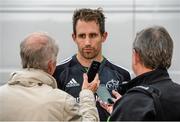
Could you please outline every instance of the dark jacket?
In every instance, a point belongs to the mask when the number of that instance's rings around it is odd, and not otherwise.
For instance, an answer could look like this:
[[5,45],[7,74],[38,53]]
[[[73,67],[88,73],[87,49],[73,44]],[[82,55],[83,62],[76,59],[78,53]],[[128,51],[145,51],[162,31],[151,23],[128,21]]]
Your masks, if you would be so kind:
[[[65,91],[73,96],[77,98],[79,97],[79,92],[80,92],[83,80],[83,73],[85,73],[87,72],[83,66],[79,63],[76,57],[76,55],[74,55],[74,56],[66,61],[62,64],[56,67],[56,69],[54,75],[53,75],[57,81],[58,87],[59,88]],[[119,84],[123,81],[126,80],[130,80],[130,74],[125,70],[115,65],[110,62],[105,58],[101,64],[99,72],[99,77],[102,85],[104,83],[110,92],[114,89],[118,89]],[[105,121],[109,115],[105,110],[100,107],[98,103],[97,104],[97,105],[101,122],[103,120]]]
[[[158,90],[159,92],[159,97],[161,108],[163,113],[163,117],[162,120],[180,120],[180,115],[179,117],[180,109],[180,85],[175,83],[171,80],[167,71],[163,69],[158,69],[141,75],[135,78],[128,83],[129,84],[128,89],[132,89],[133,86],[145,85]],[[155,118],[159,118],[157,112],[159,110],[156,110],[154,102],[152,98],[152,97],[141,92],[128,92],[124,94],[124,96],[115,103],[113,112],[110,117],[110,121],[132,120],[158,120]]]

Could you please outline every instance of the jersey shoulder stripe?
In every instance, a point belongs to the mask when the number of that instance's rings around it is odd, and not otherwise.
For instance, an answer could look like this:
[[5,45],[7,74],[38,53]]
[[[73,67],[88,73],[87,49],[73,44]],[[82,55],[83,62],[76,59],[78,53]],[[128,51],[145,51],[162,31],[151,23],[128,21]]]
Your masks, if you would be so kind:
[[72,56],[65,59],[62,61],[61,61],[60,65],[62,65],[68,63],[71,59],[72,61],[72,57]]
[[129,72],[129,69],[126,68],[115,63],[113,63],[113,62],[108,60],[108,62],[115,66],[116,67],[118,67],[125,70]]

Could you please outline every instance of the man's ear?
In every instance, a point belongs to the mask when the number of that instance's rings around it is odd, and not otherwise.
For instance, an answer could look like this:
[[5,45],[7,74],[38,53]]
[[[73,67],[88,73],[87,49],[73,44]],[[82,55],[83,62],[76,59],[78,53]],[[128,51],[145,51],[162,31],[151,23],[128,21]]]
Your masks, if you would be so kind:
[[72,38],[74,41],[75,43],[76,41],[76,36],[73,32],[72,34]]
[[104,32],[102,36],[102,42],[105,42],[107,38],[108,34],[107,32]]
[[134,63],[136,64],[141,63],[141,59],[139,53],[134,50],[133,52],[134,58]]
[[56,67],[56,62],[52,61],[54,60],[49,60],[48,63],[48,73],[51,75],[53,75],[54,72]]

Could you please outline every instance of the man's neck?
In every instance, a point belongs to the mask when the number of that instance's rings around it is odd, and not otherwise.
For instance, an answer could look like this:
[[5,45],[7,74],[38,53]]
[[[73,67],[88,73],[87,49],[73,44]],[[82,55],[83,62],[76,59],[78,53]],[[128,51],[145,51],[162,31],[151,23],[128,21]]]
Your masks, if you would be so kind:
[[138,70],[136,72],[136,76],[138,76],[148,72],[152,71],[153,69],[148,68],[144,66],[138,67]]
[[77,54],[76,57],[78,61],[79,61],[82,66],[86,67],[90,67],[91,64],[93,60],[95,60],[101,62],[103,61],[103,56],[101,55],[96,57],[92,59],[87,59],[83,57],[79,54]]

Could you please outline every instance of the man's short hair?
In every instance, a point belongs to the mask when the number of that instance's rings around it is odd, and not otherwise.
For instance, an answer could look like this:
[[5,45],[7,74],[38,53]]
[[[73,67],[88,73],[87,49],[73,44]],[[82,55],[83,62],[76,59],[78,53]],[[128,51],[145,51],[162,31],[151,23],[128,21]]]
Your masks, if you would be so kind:
[[[47,64],[49,60],[57,61],[56,60],[58,52],[58,46],[55,42],[55,40],[45,33],[41,32],[35,32],[37,33],[33,33],[28,36],[21,42],[20,47],[20,54],[22,62],[22,67],[25,68],[30,68],[41,69],[47,72],[48,66]],[[29,44],[28,41],[30,38],[35,37],[43,38],[43,42],[36,44]]]
[[153,69],[159,68],[163,68],[168,69],[171,65],[171,61],[173,53],[173,41],[165,28],[160,26],[152,26],[154,27],[150,27],[143,30],[138,33],[137,34],[133,44],[133,47],[135,50],[140,56],[141,62],[147,67]]
[[75,35],[76,33],[76,29],[77,21],[80,20],[87,22],[91,21],[95,21],[99,26],[100,31],[101,35],[105,32],[105,17],[101,8],[95,9],[81,8],[83,9],[78,9],[74,11],[73,20],[73,31]]

